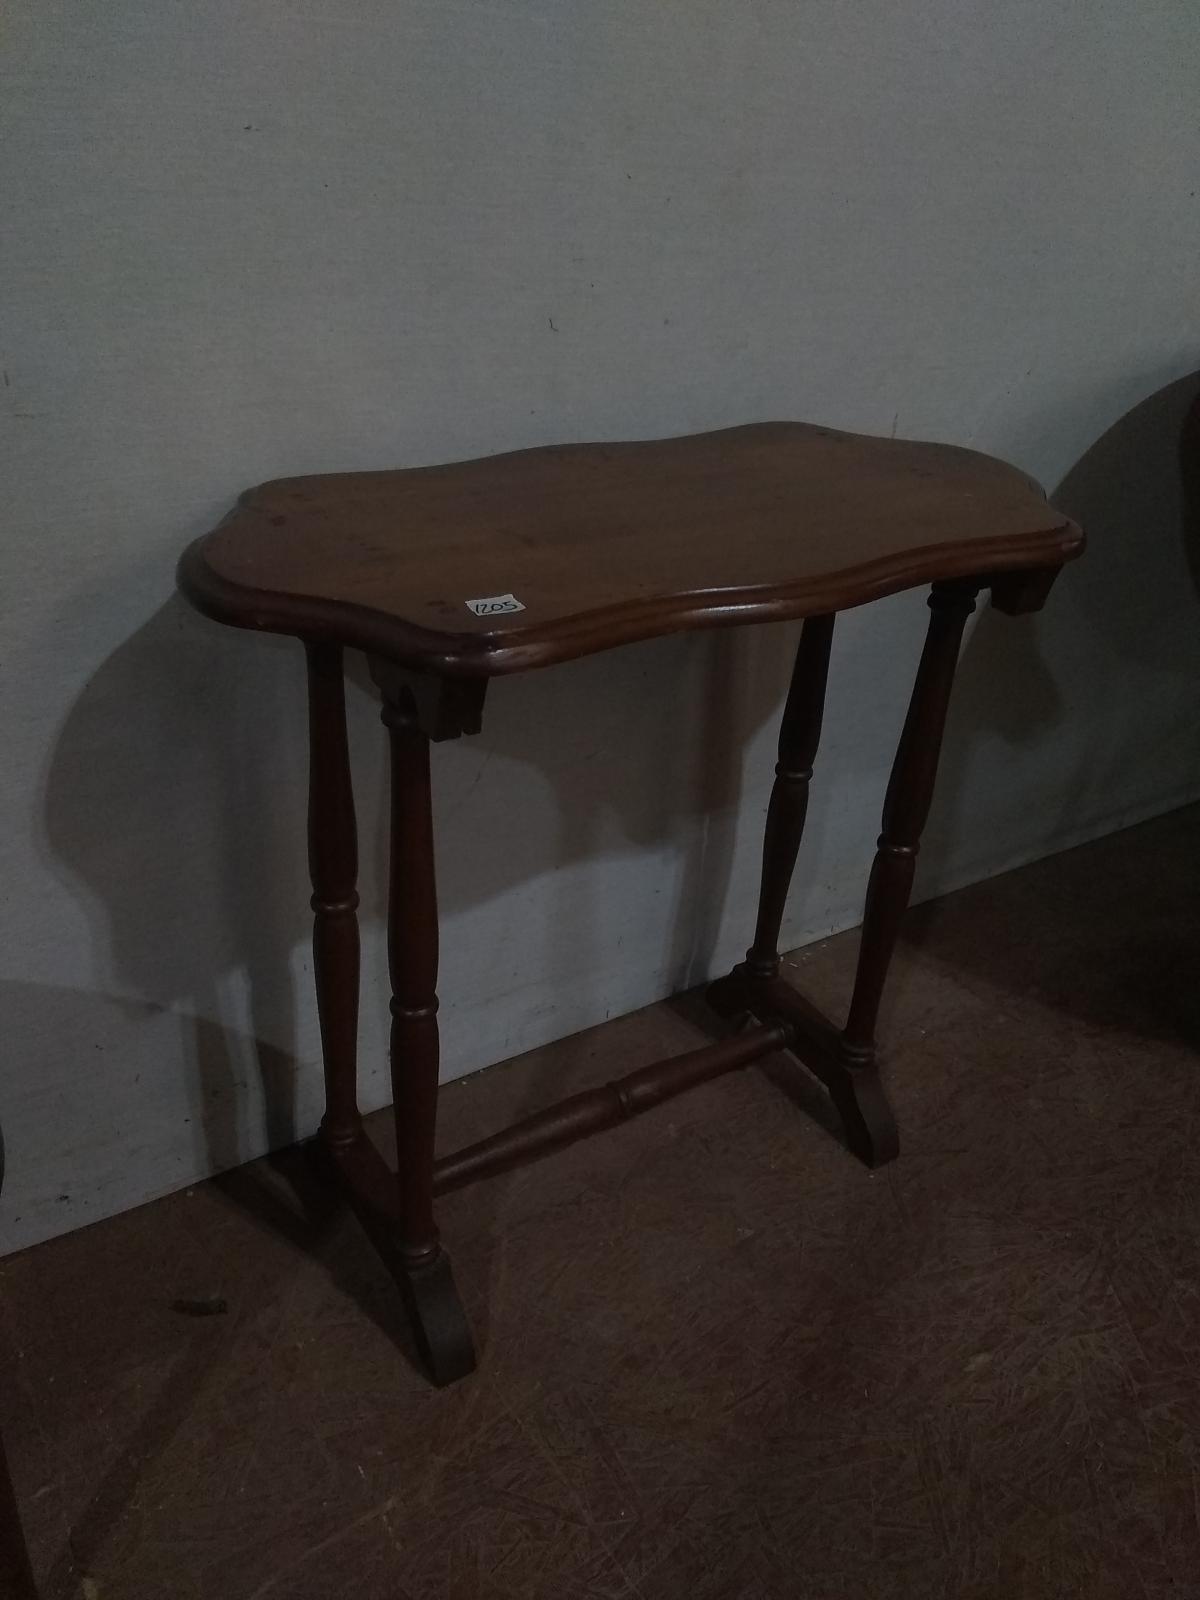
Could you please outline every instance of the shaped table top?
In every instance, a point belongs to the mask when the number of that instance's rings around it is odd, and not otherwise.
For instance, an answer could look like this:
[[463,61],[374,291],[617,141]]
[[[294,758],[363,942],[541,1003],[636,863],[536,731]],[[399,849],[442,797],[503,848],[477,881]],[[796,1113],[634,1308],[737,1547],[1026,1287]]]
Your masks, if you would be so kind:
[[223,622],[358,647],[399,663],[452,676],[485,677],[565,660],[628,641],[691,628],[836,611],[933,580],[1052,570],[1081,551],[1084,537],[1025,474],[992,458],[953,446],[866,437],[798,423],[778,421],[659,441],[544,447],[443,466],[278,479],[249,490],[221,526],[189,547],[180,565],[180,586],[199,609]]

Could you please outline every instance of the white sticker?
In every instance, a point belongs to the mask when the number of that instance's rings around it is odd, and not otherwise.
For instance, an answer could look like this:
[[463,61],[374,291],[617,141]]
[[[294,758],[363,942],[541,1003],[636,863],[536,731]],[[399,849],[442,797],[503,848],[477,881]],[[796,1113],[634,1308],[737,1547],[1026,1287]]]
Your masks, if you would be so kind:
[[476,615],[482,617],[523,611],[526,607],[510,593],[502,595],[472,599],[465,602],[468,609]]

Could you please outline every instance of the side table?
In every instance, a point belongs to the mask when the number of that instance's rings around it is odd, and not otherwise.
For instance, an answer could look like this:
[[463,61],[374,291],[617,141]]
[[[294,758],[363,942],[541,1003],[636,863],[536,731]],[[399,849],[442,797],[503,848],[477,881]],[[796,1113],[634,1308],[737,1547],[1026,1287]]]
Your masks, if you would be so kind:
[[[614,1124],[693,1086],[783,1048],[823,1083],[841,1115],[849,1147],[871,1167],[897,1155],[897,1128],[879,1076],[874,1035],[881,994],[911,887],[964,626],[981,589],[1007,614],[1040,609],[1061,566],[1083,549],[1083,535],[1022,472],[987,456],[955,447],[865,437],[786,421],[652,442],[547,447],[446,466],[278,479],[248,491],[224,522],[183,554],[179,585],[199,610],[225,623],[298,636],[307,650],[310,742],[309,837],[316,979],[327,1102],[320,1141],[333,1171],[401,1286],[421,1352],[435,1383],[448,1383],[474,1369],[475,1351],[434,1219],[434,1197]],[[565,1100],[463,1150],[435,1158],[439,1057],[436,985],[439,955],[429,743],[479,731],[488,681],[662,633],[803,618],[766,823],[757,926],[746,959],[707,990],[715,1011],[742,1024],[728,1037]],[[931,585],[929,627],[885,800],[882,829],[869,880],[853,997],[845,1027],[838,1027],[781,978],[778,945],[783,909],[802,833],[837,612],[916,585]],[[391,1064],[399,1171],[394,1175],[362,1131],[356,1084],[359,954],[356,827],[345,723],[343,651],[364,650],[381,696],[391,755],[391,854],[388,935],[391,988]]]

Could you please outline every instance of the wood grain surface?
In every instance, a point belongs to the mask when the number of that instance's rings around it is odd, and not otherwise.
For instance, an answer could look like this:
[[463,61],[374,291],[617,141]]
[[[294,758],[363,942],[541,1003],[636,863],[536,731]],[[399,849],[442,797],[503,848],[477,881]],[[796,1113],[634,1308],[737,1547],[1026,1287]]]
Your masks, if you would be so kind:
[[[489,676],[548,664],[625,642],[688,628],[802,616],[852,607],[887,593],[938,579],[1055,569],[1082,549],[1082,533],[1048,504],[1038,485],[1013,467],[959,447],[871,438],[793,422],[772,422],[662,441],[554,446],[443,466],[274,480],[248,492],[223,524],[184,553],[179,582],[197,607],[224,622],[357,646],[402,663],[450,675]],[[467,602],[511,595],[523,607],[505,614],[475,615]]]

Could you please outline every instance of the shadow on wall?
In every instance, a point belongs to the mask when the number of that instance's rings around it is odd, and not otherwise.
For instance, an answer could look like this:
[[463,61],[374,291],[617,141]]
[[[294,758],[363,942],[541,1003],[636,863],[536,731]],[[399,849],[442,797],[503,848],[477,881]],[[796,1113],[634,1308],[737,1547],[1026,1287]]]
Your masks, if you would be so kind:
[[[46,777],[45,828],[50,851],[90,919],[97,977],[131,1018],[151,1012],[179,1017],[199,1140],[196,1166],[220,1172],[245,1159],[245,1102],[262,1100],[265,1143],[275,1150],[297,1139],[297,1016],[314,1011],[311,993],[296,994],[292,952],[307,949],[311,925],[305,842],[307,770],[303,654],[296,642],[217,627],[174,597],[102,664],[66,718]],[[483,732],[465,748],[441,746],[435,781],[444,848],[439,850],[439,899],[448,915],[626,840],[642,847],[689,838],[667,958],[682,975],[706,962],[728,883],[740,781],[739,743],[773,713],[785,686],[798,629],[785,627],[714,632],[701,645],[667,638],[494,686]],[[359,815],[364,923],[381,912],[386,858],[381,799],[385,738],[363,662],[350,658],[348,696]],[[535,789],[549,826],[517,828],[502,841],[453,821],[463,786],[494,762],[533,770],[515,778],[518,789]],[[548,947],[579,947],[590,910],[559,892],[552,897],[551,925],[538,931]],[[702,712],[696,718],[663,717],[663,706],[698,696]],[[315,1030],[301,1041],[306,1073],[316,1070]],[[387,1007],[364,966],[364,1002]]]
[[[285,690],[287,644],[272,640],[251,651],[244,640],[217,666],[213,630],[172,599],[103,663],[66,718],[52,758],[45,791],[45,830],[51,851],[90,919],[97,982],[112,989],[130,1014],[179,1011],[196,1089],[195,1122],[213,1166],[227,1166],[239,1160],[238,1105],[248,1069],[261,1075],[270,1141],[283,1144],[294,1137],[290,1086],[294,1006],[289,980],[288,950],[302,929],[302,896],[292,907],[277,886],[303,865],[300,745],[304,709],[291,704]],[[211,1020],[242,1011],[237,974],[244,974],[255,1063],[244,1061],[245,1029],[220,1027]]]
[[[1083,559],[1064,572],[1043,613],[1016,620],[985,610],[963,651],[928,843],[932,852],[946,852],[953,833],[969,839],[973,819],[955,814],[971,765],[990,737],[1001,742],[1005,769],[1015,769],[1020,780],[1005,786],[1009,804],[1041,804],[1049,849],[1070,845],[1080,816],[1088,820],[1087,837],[1102,834],[1108,793],[1130,794],[1129,775],[1145,757],[1151,784],[1143,814],[1160,810],[1164,742],[1185,801],[1200,787],[1200,372],[1161,388],[1123,416],[1091,446],[1049,496],[1086,530],[1089,544]],[[1111,961],[1097,959],[1112,935],[1104,920],[1080,903],[1070,949],[1039,948],[1035,929],[1005,924],[1003,888],[993,888],[998,910],[986,949],[956,944],[955,967],[974,968],[990,988],[1044,992],[1048,1004],[1067,1007],[1102,1025],[1167,1036],[1197,1036],[1197,1016],[1170,975],[1180,973],[1178,883],[1163,882],[1161,904],[1138,889],[1145,926],[1126,985],[1114,989]],[[954,908],[934,901],[911,912],[904,937],[917,946]],[[1030,751],[1053,740],[1068,759],[1057,763],[1050,793],[1027,758]],[[1129,819],[1117,811],[1108,820],[1113,829]],[[1057,672],[1050,673],[1045,652],[1053,650]]]
[[[438,831],[439,909],[448,917],[546,873],[633,847],[639,851],[684,841],[683,867],[663,963],[684,986],[707,967],[729,879],[745,747],[777,711],[788,681],[800,625],[716,630],[699,637],[655,639],[532,673],[497,679],[489,687],[481,735],[436,746],[433,778]],[[613,950],[589,944],[597,919],[574,888],[553,893],[548,923],[522,932],[554,955],[569,950],[575,971],[602,969]],[[346,667],[374,725],[374,745],[356,765],[356,792],[383,794],[385,741],[378,725],[378,697],[361,656],[350,655]],[[367,911],[383,917],[387,854],[385,811],[375,807],[375,831],[363,852],[360,888]],[[514,813],[504,769],[519,771],[514,785],[528,809]],[[470,809],[478,788],[479,824]]]

